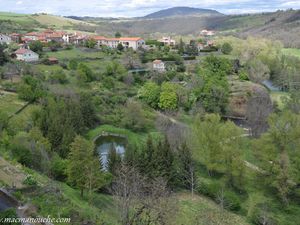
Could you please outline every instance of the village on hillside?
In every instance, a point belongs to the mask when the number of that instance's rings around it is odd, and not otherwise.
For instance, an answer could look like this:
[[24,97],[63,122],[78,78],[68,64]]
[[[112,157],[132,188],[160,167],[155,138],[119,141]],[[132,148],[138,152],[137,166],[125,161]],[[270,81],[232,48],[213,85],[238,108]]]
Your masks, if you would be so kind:
[[[131,49],[135,51],[139,49],[150,50],[160,45],[163,46],[168,46],[173,49],[177,49],[180,44],[169,36],[156,40],[146,41],[141,37],[123,37],[117,35],[114,37],[107,37],[96,35],[90,35],[79,32],[74,32],[58,31],[51,29],[47,29],[40,32],[31,32],[24,34],[15,33],[7,34],[0,34],[0,44],[4,44],[8,45],[13,43],[16,44],[18,49],[10,53],[11,57],[17,60],[32,63],[40,61],[40,57],[39,52],[34,51],[34,49],[30,49],[30,45],[34,43],[41,45],[43,49],[54,51],[61,49],[67,48],[70,46],[82,46],[90,48],[96,48],[100,49],[103,47],[107,47],[113,49],[117,49],[121,50],[126,49]],[[215,31],[202,30],[199,40],[190,40],[190,45],[193,50],[193,55],[198,55],[201,51],[208,52],[218,50],[214,42],[211,37],[215,36]],[[165,71],[165,67],[162,60],[156,59],[153,63],[153,68],[159,71]],[[47,59],[53,63],[58,63],[57,59],[52,57]]]

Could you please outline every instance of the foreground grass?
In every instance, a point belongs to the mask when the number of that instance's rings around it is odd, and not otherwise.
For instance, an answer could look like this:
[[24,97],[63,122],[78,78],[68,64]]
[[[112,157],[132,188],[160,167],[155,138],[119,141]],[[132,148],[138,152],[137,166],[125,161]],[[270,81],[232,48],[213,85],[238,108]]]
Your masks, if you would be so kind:
[[2,111],[8,114],[8,115],[12,115],[13,114],[18,110],[24,106],[27,103],[19,99],[17,94],[3,91],[0,91],[0,107],[1,111]]
[[176,225],[206,225],[210,224],[235,225],[249,225],[244,218],[240,216],[222,209],[215,203],[211,200],[205,197],[198,195],[193,196],[188,193],[181,193],[177,195],[179,211],[176,216]]
[[300,58],[300,49],[292,48],[285,48],[282,50],[283,54],[288,55],[289,55],[293,56],[298,57]]

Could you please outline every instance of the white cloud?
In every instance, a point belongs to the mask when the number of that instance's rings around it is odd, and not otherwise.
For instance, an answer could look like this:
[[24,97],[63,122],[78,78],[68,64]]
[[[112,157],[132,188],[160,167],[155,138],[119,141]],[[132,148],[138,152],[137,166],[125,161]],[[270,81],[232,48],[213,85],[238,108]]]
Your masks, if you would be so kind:
[[13,11],[23,13],[48,12],[59,15],[95,16],[105,17],[110,16],[141,16],[162,9],[178,6],[189,6],[193,7],[215,9],[227,13],[242,13],[247,12],[249,13],[263,11],[267,10],[267,11],[279,9],[294,8],[300,8],[300,0],[290,0],[292,1],[284,0],[203,0],[199,1],[193,0],[116,0],[37,0],[0,0],[1,11]]

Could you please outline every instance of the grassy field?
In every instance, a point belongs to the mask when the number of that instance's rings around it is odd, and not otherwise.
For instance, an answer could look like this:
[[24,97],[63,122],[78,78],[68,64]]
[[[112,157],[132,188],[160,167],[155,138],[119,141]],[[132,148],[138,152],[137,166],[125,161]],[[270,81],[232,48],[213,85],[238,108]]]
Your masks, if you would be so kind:
[[292,48],[285,48],[282,50],[285,55],[290,55],[295,56],[300,58],[300,49]]
[[120,128],[115,127],[110,125],[102,125],[88,132],[87,137],[88,139],[93,140],[97,137],[103,133],[107,132],[108,133],[118,134],[126,137],[131,144],[138,145],[145,141],[145,136],[141,134],[134,133],[126,129]]
[[84,50],[84,49],[75,48],[71,50],[66,50],[54,52],[50,52],[46,54],[50,57],[55,57],[60,60],[80,59],[95,59],[104,58],[105,56],[103,52],[93,50],[93,51]]
[[78,21],[62,17],[58,16],[56,16],[45,14],[37,14],[39,15],[35,15],[29,16],[33,19],[43,25],[51,27],[60,28],[73,26],[75,24],[81,23]]
[[48,28],[53,28],[58,30],[62,30],[71,31],[76,30],[76,28],[81,26],[90,27],[95,26],[94,24],[76,20],[71,19],[53,15],[43,14],[32,14],[34,15],[26,14],[20,14],[4,12],[0,12],[0,22],[4,23],[1,28],[3,29],[2,32],[8,32],[6,33],[15,32],[19,32],[24,33],[35,30],[40,30]]
[[26,104],[27,103],[23,101],[18,98],[17,94],[3,91],[0,91],[0,110],[3,111],[9,115],[11,115],[13,114]]
[[199,195],[192,195],[188,193],[181,193],[177,195],[179,212],[176,215],[176,225],[205,225],[209,224],[236,225],[249,225],[243,217],[237,215],[232,213],[225,210],[222,211],[220,207],[215,203],[207,198]]

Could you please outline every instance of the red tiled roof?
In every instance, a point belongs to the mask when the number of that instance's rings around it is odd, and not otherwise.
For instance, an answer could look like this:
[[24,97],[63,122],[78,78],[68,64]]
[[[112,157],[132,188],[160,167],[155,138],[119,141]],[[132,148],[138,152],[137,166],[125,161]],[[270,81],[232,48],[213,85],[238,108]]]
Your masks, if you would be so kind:
[[25,36],[39,36],[40,34],[36,32],[32,32],[25,34]]
[[143,39],[139,37],[138,37],[122,37],[118,39],[121,41],[138,41]]
[[157,60],[159,59],[155,60],[154,59],[153,64],[158,64],[162,63],[162,60]]
[[58,61],[58,59],[54,57],[49,57],[48,60],[51,61]]
[[103,40],[107,39],[103,36],[91,36],[91,38],[97,41],[99,40]]
[[119,41],[121,39],[117,38],[105,38],[106,41]]
[[32,52],[33,51],[23,48],[18,49],[16,52],[15,50],[15,54],[19,54],[22,55],[26,53]]

